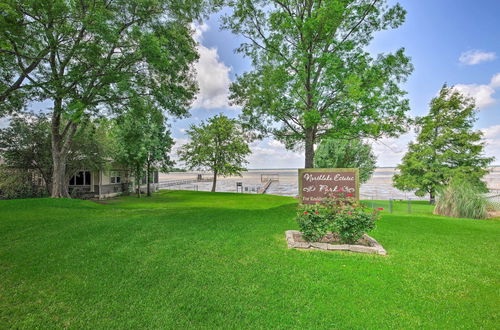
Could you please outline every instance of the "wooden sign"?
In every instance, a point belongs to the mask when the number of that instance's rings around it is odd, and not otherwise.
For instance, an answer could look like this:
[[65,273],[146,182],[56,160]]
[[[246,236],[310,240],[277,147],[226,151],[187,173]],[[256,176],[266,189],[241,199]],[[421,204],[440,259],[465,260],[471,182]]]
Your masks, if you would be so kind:
[[359,169],[355,168],[338,168],[324,169],[312,168],[310,169],[299,169],[299,183],[299,193],[300,199],[303,204],[314,204],[319,203],[325,198],[332,195],[335,196],[344,196],[351,195],[359,201]]

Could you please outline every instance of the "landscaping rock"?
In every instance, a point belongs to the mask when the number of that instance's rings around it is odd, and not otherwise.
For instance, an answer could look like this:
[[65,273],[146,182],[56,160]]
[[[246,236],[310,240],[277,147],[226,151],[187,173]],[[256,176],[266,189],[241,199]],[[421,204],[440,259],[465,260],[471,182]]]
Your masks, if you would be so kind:
[[298,231],[294,230],[285,231],[285,235],[287,242],[289,248],[306,249],[316,249],[328,251],[348,251],[360,253],[367,253],[372,254],[387,255],[386,250],[373,238],[365,234],[359,242],[368,244],[369,245],[347,244],[333,244],[322,242],[305,242],[302,238],[302,233]]

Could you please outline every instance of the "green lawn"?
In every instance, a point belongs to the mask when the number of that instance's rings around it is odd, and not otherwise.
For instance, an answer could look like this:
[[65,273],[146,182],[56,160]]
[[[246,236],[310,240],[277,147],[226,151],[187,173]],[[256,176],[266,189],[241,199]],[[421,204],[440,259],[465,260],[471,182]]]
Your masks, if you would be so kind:
[[388,257],[341,252],[287,250],[284,234],[285,230],[298,228],[293,219],[297,200],[279,196],[192,192],[163,192],[149,199],[121,198],[103,205],[88,201],[47,199],[0,201],[0,328],[236,328],[498,328],[500,299],[500,221],[457,219],[434,216],[426,203],[417,203],[412,214],[405,213],[405,204],[397,205],[393,215],[385,213],[376,230],[371,233],[388,251]]

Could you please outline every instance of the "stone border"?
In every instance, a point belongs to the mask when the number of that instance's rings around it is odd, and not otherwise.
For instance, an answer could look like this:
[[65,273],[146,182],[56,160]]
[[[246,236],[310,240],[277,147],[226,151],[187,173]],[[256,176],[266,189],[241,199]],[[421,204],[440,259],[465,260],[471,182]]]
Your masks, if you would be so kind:
[[301,232],[294,230],[289,230],[285,232],[288,248],[305,249],[313,249],[333,251],[347,251],[363,253],[367,253],[383,255],[387,255],[386,250],[373,238],[365,234],[363,236],[372,246],[341,244],[336,245],[327,243],[315,242],[295,242],[293,234],[301,234]]

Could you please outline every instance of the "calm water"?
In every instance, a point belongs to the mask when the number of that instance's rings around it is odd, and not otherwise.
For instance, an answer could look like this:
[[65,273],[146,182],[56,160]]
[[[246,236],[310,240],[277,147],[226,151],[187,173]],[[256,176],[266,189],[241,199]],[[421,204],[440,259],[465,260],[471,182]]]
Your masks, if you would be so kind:
[[[297,169],[284,169],[282,170],[271,169],[267,170],[250,170],[243,173],[242,177],[219,177],[217,184],[217,191],[224,192],[236,192],[236,182],[242,182],[244,192],[252,193],[256,193],[269,176],[278,177],[279,181],[271,184],[267,191],[268,194],[273,194],[287,196],[296,196],[298,193],[298,173]],[[414,199],[428,199],[425,197],[418,197],[410,192],[403,192],[398,190],[392,186],[392,178],[395,172],[395,168],[377,168],[372,177],[367,183],[361,185],[360,190],[360,197],[363,199],[405,199],[409,198]],[[203,178],[211,178],[210,172],[179,172],[177,173],[164,173],[160,174],[160,184],[170,182],[173,180],[191,180],[196,179],[198,174],[202,174]],[[212,182],[196,182],[192,183],[165,187],[167,189],[195,190],[206,191],[210,191]],[[500,189],[500,167],[493,167],[487,176],[486,181],[490,189]]]

